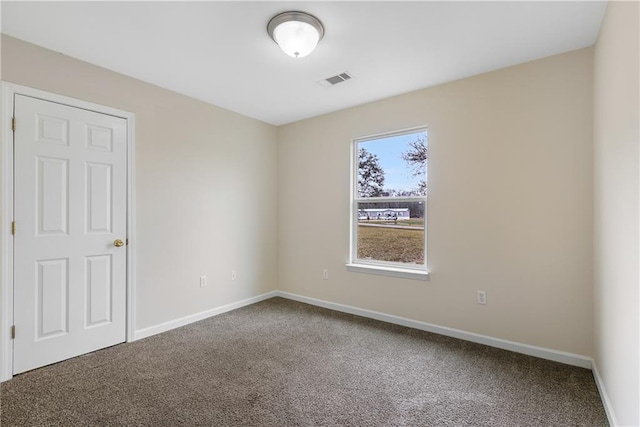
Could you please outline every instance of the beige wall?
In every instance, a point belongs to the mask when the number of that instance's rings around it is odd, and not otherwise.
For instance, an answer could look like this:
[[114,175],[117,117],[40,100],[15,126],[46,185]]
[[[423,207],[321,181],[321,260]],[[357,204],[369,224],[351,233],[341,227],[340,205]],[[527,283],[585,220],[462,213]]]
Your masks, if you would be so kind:
[[[136,115],[137,273],[137,330],[274,290],[277,278],[276,213],[276,127],[225,110],[3,35],[2,40],[2,76],[4,80],[132,112]],[[200,275],[208,275],[209,287],[199,288]],[[231,269],[238,269],[238,280],[231,282]]]
[[[592,51],[588,48],[283,126],[278,129],[279,253],[279,286],[285,291],[513,341],[589,356],[592,350]],[[429,130],[428,268],[431,276],[428,282],[349,272],[344,268],[349,256],[349,158],[351,138],[428,124]],[[476,290],[487,290],[488,305],[476,305]],[[330,280],[322,281],[320,269],[329,268]]]
[[639,285],[640,281],[639,246],[640,221],[639,198],[640,187],[639,86],[640,73],[639,62],[639,7],[637,2],[609,2],[594,53],[594,111],[595,251],[595,290],[594,294],[595,322],[595,344],[594,359],[619,425],[640,426],[640,338],[639,323],[640,300]]
[[[277,128],[3,35],[3,76],[5,80],[134,112],[137,120],[136,147],[138,227],[138,330],[278,288],[287,291],[505,339],[591,356],[592,153],[591,140],[592,98],[592,49],[585,49]],[[350,138],[425,124],[430,128],[430,186],[428,234],[430,281],[424,282],[347,272],[344,265],[348,258],[349,150]],[[475,291],[487,290],[489,304],[475,305]],[[199,275],[209,275],[210,288],[199,289]],[[329,268],[332,279],[321,281],[321,268]],[[239,269],[239,281],[229,281],[230,269]]]

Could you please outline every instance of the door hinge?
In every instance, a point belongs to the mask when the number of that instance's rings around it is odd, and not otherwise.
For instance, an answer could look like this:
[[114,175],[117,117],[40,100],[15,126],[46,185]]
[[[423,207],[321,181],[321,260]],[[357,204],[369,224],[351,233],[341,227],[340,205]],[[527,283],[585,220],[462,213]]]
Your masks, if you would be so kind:
[[14,131],[15,133],[16,127],[16,118],[14,117],[12,117],[12,131]]
[[12,235],[15,235],[16,233],[16,222],[14,221],[12,221],[11,232],[12,230]]
[[12,327],[11,325],[11,339],[15,339],[16,335],[16,328],[14,324]]
[[126,245],[129,245],[129,240],[130,239],[126,238]]

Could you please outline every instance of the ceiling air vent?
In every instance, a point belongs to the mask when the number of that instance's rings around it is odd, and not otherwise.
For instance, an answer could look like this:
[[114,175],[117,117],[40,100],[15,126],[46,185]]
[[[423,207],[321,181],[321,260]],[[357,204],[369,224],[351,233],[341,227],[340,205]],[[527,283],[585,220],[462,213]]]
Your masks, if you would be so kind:
[[318,81],[318,85],[319,84],[324,87],[329,87],[344,82],[353,78],[354,77],[347,72],[344,72],[337,75]]

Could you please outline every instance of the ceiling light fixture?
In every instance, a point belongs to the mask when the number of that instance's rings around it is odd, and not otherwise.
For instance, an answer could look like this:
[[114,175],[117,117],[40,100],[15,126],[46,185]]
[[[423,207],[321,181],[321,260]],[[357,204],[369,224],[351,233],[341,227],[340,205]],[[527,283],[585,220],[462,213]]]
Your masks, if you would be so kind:
[[267,31],[271,37],[287,55],[296,58],[300,58],[308,55],[314,50],[317,44],[324,36],[324,28],[321,22],[315,17],[307,13],[296,11],[289,11],[277,15],[272,18],[268,24]]

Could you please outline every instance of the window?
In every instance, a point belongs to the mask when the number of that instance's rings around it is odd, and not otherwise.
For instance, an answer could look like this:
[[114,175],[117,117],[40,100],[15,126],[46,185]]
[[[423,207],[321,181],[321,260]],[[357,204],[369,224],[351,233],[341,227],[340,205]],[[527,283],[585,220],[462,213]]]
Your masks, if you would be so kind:
[[412,278],[426,278],[426,213],[428,141],[426,127],[371,137],[353,139],[352,176],[351,262],[347,265],[350,271],[366,272]]

